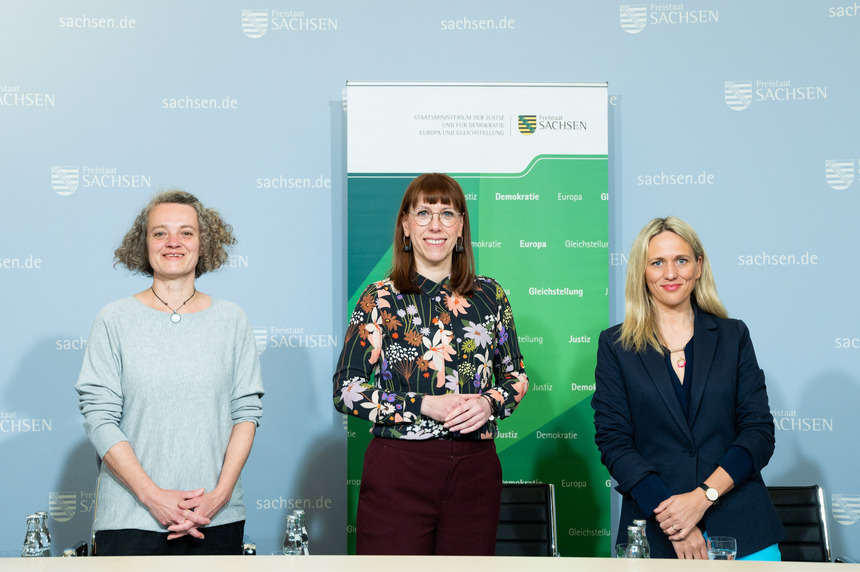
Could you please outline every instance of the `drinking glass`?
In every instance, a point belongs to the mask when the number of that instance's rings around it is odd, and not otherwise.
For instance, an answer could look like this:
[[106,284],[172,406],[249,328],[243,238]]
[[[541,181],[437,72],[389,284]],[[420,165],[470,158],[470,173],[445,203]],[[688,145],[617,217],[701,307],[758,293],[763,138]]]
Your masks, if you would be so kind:
[[714,536],[708,538],[708,556],[709,560],[735,560],[737,551],[737,546],[736,539],[732,537],[722,536]]
[[626,558],[627,543],[620,543],[615,545],[615,554],[616,558]]

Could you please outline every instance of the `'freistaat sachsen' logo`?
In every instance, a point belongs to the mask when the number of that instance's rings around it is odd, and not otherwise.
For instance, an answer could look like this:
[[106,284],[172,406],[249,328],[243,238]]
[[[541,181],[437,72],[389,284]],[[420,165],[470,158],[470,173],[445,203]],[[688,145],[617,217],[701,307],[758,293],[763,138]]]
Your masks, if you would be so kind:
[[647,22],[647,6],[644,4],[639,4],[635,5],[620,5],[620,21],[622,29],[626,32],[632,34],[636,34],[644,30]]
[[856,494],[832,494],[832,514],[837,523],[844,525],[851,525],[857,522],[860,517],[860,495]]
[[52,187],[55,192],[62,196],[67,196],[72,194],[78,189],[79,181],[79,167],[52,166],[51,171]]
[[518,128],[521,134],[526,135],[532,135],[536,131],[537,125],[537,115],[518,115]]
[[752,101],[753,90],[752,81],[725,81],[725,101],[728,107],[735,111],[741,111],[746,109]]
[[75,516],[77,503],[77,494],[74,492],[49,492],[49,514],[51,518],[57,522],[67,522]]
[[261,355],[266,349],[268,345],[268,329],[264,327],[262,328],[253,328],[253,332],[255,339],[256,350],[258,355]]
[[242,10],[242,30],[245,35],[252,39],[257,39],[263,36],[268,31],[268,15],[266,10]]
[[851,186],[854,180],[855,164],[853,160],[825,160],[826,180],[830,187],[836,190],[844,190]]

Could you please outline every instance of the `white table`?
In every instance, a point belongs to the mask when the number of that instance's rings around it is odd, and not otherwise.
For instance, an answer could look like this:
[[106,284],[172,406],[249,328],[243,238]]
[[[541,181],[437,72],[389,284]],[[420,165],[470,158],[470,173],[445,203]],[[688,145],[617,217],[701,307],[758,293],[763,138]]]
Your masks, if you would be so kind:
[[175,570],[185,572],[467,572],[716,572],[860,572],[860,564],[834,564],[830,563],[681,561],[675,560],[633,560],[601,558],[458,557],[424,556],[229,556],[200,557],[121,557],[55,558],[5,558],[0,561],[0,572],[117,572],[170,572]]

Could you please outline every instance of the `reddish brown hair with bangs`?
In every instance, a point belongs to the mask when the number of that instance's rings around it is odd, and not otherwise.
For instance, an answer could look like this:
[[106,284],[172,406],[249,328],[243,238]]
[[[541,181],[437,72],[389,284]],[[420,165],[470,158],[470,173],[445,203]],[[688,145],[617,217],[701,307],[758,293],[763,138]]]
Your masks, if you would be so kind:
[[396,289],[404,293],[416,293],[420,291],[416,283],[415,261],[413,252],[403,252],[405,241],[402,224],[405,219],[420,201],[430,204],[448,204],[463,215],[462,239],[463,251],[459,253],[455,250],[452,254],[452,267],[449,282],[453,292],[460,295],[471,295],[475,286],[475,267],[468,212],[465,197],[461,187],[454,179],[446,175],[437,173],[419,175],[408,186],[403,197],[395,226],[392,263],[390,277]]

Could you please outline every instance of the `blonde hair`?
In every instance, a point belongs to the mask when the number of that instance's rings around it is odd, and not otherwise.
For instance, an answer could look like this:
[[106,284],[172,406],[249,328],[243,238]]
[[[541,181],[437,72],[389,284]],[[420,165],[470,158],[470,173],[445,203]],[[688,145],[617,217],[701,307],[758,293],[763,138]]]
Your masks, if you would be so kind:
[[662,353],[663,349],[658,334],[656,308],[645,280],[645,273],[651,239],[663,232],[671,232],[682,238],[692,249],[697,263],[701,258],[701,275],[695,285],[691,296],[695,303],[701,310],[723,318],[727,318],[727,313],[718,295],[710,263],[698,235],[688,223],[676,217],[654,218],[639,233],[633,242],[629,256],[625,292],[625,316],[621,329],[619,340],[625,350],[633,350],[638,353],[650,346]]

